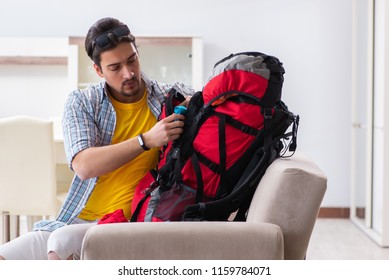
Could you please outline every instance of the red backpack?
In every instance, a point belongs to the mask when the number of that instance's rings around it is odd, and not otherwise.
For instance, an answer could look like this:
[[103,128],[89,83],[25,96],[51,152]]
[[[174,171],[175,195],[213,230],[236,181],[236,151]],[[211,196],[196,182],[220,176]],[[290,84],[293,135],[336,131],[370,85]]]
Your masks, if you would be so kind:
[[[294,152],[296,148],[296,141],[299,116],[294,115],[281,100],[284,69],[281,62],[275,57],[256,52],[247,52],[230,55],[215,64],[211,77],[201,92],[197,92],[191,99],[187,109],[183,134],[180,138],[164,147],[161,152],[161,159],[157,169],[149,172],[137,187],[132,206],[132,221],[170,221],[193,220],[227,220],[232,213],[238,211],[235,220],[245,220],[245,215],[257,185],[266,169],[274,159],[285,154],[288,150]],[[173,113],[174,107],[183,101],[183,96],[177,91],[172,89],[163,108],[162,118]]]

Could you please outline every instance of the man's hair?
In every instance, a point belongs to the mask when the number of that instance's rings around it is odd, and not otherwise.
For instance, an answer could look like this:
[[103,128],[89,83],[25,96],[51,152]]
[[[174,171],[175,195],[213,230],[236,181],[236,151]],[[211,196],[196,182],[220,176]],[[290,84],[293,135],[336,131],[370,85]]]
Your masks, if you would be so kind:
[[[108,32],[118,26],[126,26],[122,22],[114,18],[107,17],[105,18],[99,19],[96,23],[91,26],[86,36],[85,41],[85,49],[88,55],[92,60],[95,64],[101,67],[100,62],[101,64],[101,56],[100,56],[102,52],[116,47],[119,43],[124,42],[129,42],[133,44],[136,49],[135,38],[129,30],[129,35],[118,37],[111,33]],[[108,33],[109,40],[109,44],[108,44],[101,48],[98,44],[95,44],[95,38],[105,33]]]

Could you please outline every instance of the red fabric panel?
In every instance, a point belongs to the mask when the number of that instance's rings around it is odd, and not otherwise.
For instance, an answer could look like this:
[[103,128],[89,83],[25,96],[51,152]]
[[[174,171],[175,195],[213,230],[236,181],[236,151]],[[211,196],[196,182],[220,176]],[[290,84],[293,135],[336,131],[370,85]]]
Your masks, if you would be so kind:
[[117,223],[119,223],[128,222],[127,218],[124,215],[123,209],[119,209],[111,213],[109,213],[103,216],[98,222],[98,224]]
[[[215,116],[211,116],[202,126],[193,144],[196,151],[198,151],[203,155],[218,165],[220,163],[219,150],[219,137],[218,126],[219,118]],[[227,148],[226,159],[226,166],[227,170],[239,159],[250,145],[254,141],[255,137],[244,133],[226,123],[226,144]],[[214,197],[219,186],[220,180],[219,174],[215,173],[202,163],[200,163],[201,173],[202,171],[202,177],[204,184],[204,194],[209,197]],[[194,188],[195,190],[197,187],[197,179],[191,161],[188,161],[182,171],[183,177],[185,184]],[[258,118],[256,127],[262,126],[263,121]]]
[[253,95],[259,98],[263,97],[268,85],[268,80],[261,76],[254,73],[241,70],[228,70],[216,76],[209,81],[206,85],[203,90],[203,94],[204,104],[206,104],[214,98],[223,93],[233,91],[245,92]]
[[235,102],[227,102],[229,101],[223,103],[216,107],[216,112],[222,113],[228,115],[241,122],[258,130],[262,129],[263,127],[264,120],[263,116],[260,111],[261,107],[260,106],[246,103],[241,103],[239,104]]
[[[218,124],[219,118],[215,116],[212,116],[203,124],[197,136],[194,141],[193,145],[196,151],[198,151],[203,155],[217,164],[221,163],[220,162],[219,155],[219,137]],[[227,153],[226,157],[227,169],[232,165],[239,159],[250,144],[254,141],[255,137],[244,133],[226,123],[226,141]],[[264,124],[257,124],[257,126],[261,126]]]
[[[134,196],[132,201],[131,210],[131,214],[133,214],[137,206],[141,199],[145,196],[144,191],[149,188],[151,184],[155,181],[150,171],[143,178],[137,186],[135,190]],[[137,221],[142,222],[144,221],[144,218],[150,198],[150,196],[143,204],[141,209],[139,213]]]

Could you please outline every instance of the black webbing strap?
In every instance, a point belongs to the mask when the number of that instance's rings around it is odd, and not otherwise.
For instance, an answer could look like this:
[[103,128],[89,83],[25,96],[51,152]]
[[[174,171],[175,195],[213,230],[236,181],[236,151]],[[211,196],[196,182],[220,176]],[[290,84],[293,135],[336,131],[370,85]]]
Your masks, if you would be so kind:
[[292,133],[292,142],[291,142],[289,150],[293,152],[295,152],[297,147],[297,135],[299,123],[299,115],[296,115],[293,122]]
[[227,188],[226,181],[226,133],[225,129],[226,119],[224,115],[220,118],[218,127],[219,133],[219,155],[220,175],[220,184],[219,182],[220,187],[218,193],[218,195],[224,195],[226,192],[226,186]]
[[245,201],[241,202],[241,204],[234,218],[234,221],[246,221],[247,210],[249,209],[251,202],[251,200],[252,196],[247,195],[247,199],[246,197]]
[[199,161],[200,162],[207,166],[211,171],[217,174],[220,174],[220,165],[212,161],[203,155],[197,152],[197,158]]
[[241,131],[246,134],[250,135],[255,136],[258,134],[258,130],[253,127],[252,127],[241,122],[228,115],[223,114],[218,112],[215,112],[215,115],[219,116],[219,118],[220,118],[224,117],[226,122],[235,128]]
[[262,113],[264,117],[264,146],[265,150],[269,150],[271,159],[269,160],[271,161],[275,159],[277,155],[275,150],[273,148],[273,141],[272,137],[273,133],[273,127],[272,123],[273,115],[273,110],[272,108],[264,107],[266,108],[262,108]]
[[180,148],[178,147],[175,148],[174,146],[172,147],[173,151],[172,155],[171,160],[174,160],[174,165],[173,169],[174,175],[174,181],[181,182],[182,182],[182,174],[181,172],[182,168],[182,164],[180,152]]
[[192,155],[191,159],[194,170],[196,175],[197,181],[196,201],[196,203],[202,202],[203,200],[204,188],[204,184],[203,182],[201,169],[199,163],[196,152]]

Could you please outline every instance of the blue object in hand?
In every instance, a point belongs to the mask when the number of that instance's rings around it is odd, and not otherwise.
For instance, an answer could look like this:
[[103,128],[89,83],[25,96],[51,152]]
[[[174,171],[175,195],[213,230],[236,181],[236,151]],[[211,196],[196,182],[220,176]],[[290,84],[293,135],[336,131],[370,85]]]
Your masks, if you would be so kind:
[[180,114],[185,115],[187,110],[188,109],[184,106],[176,106],[174,109],[174,113],[176,114]]

